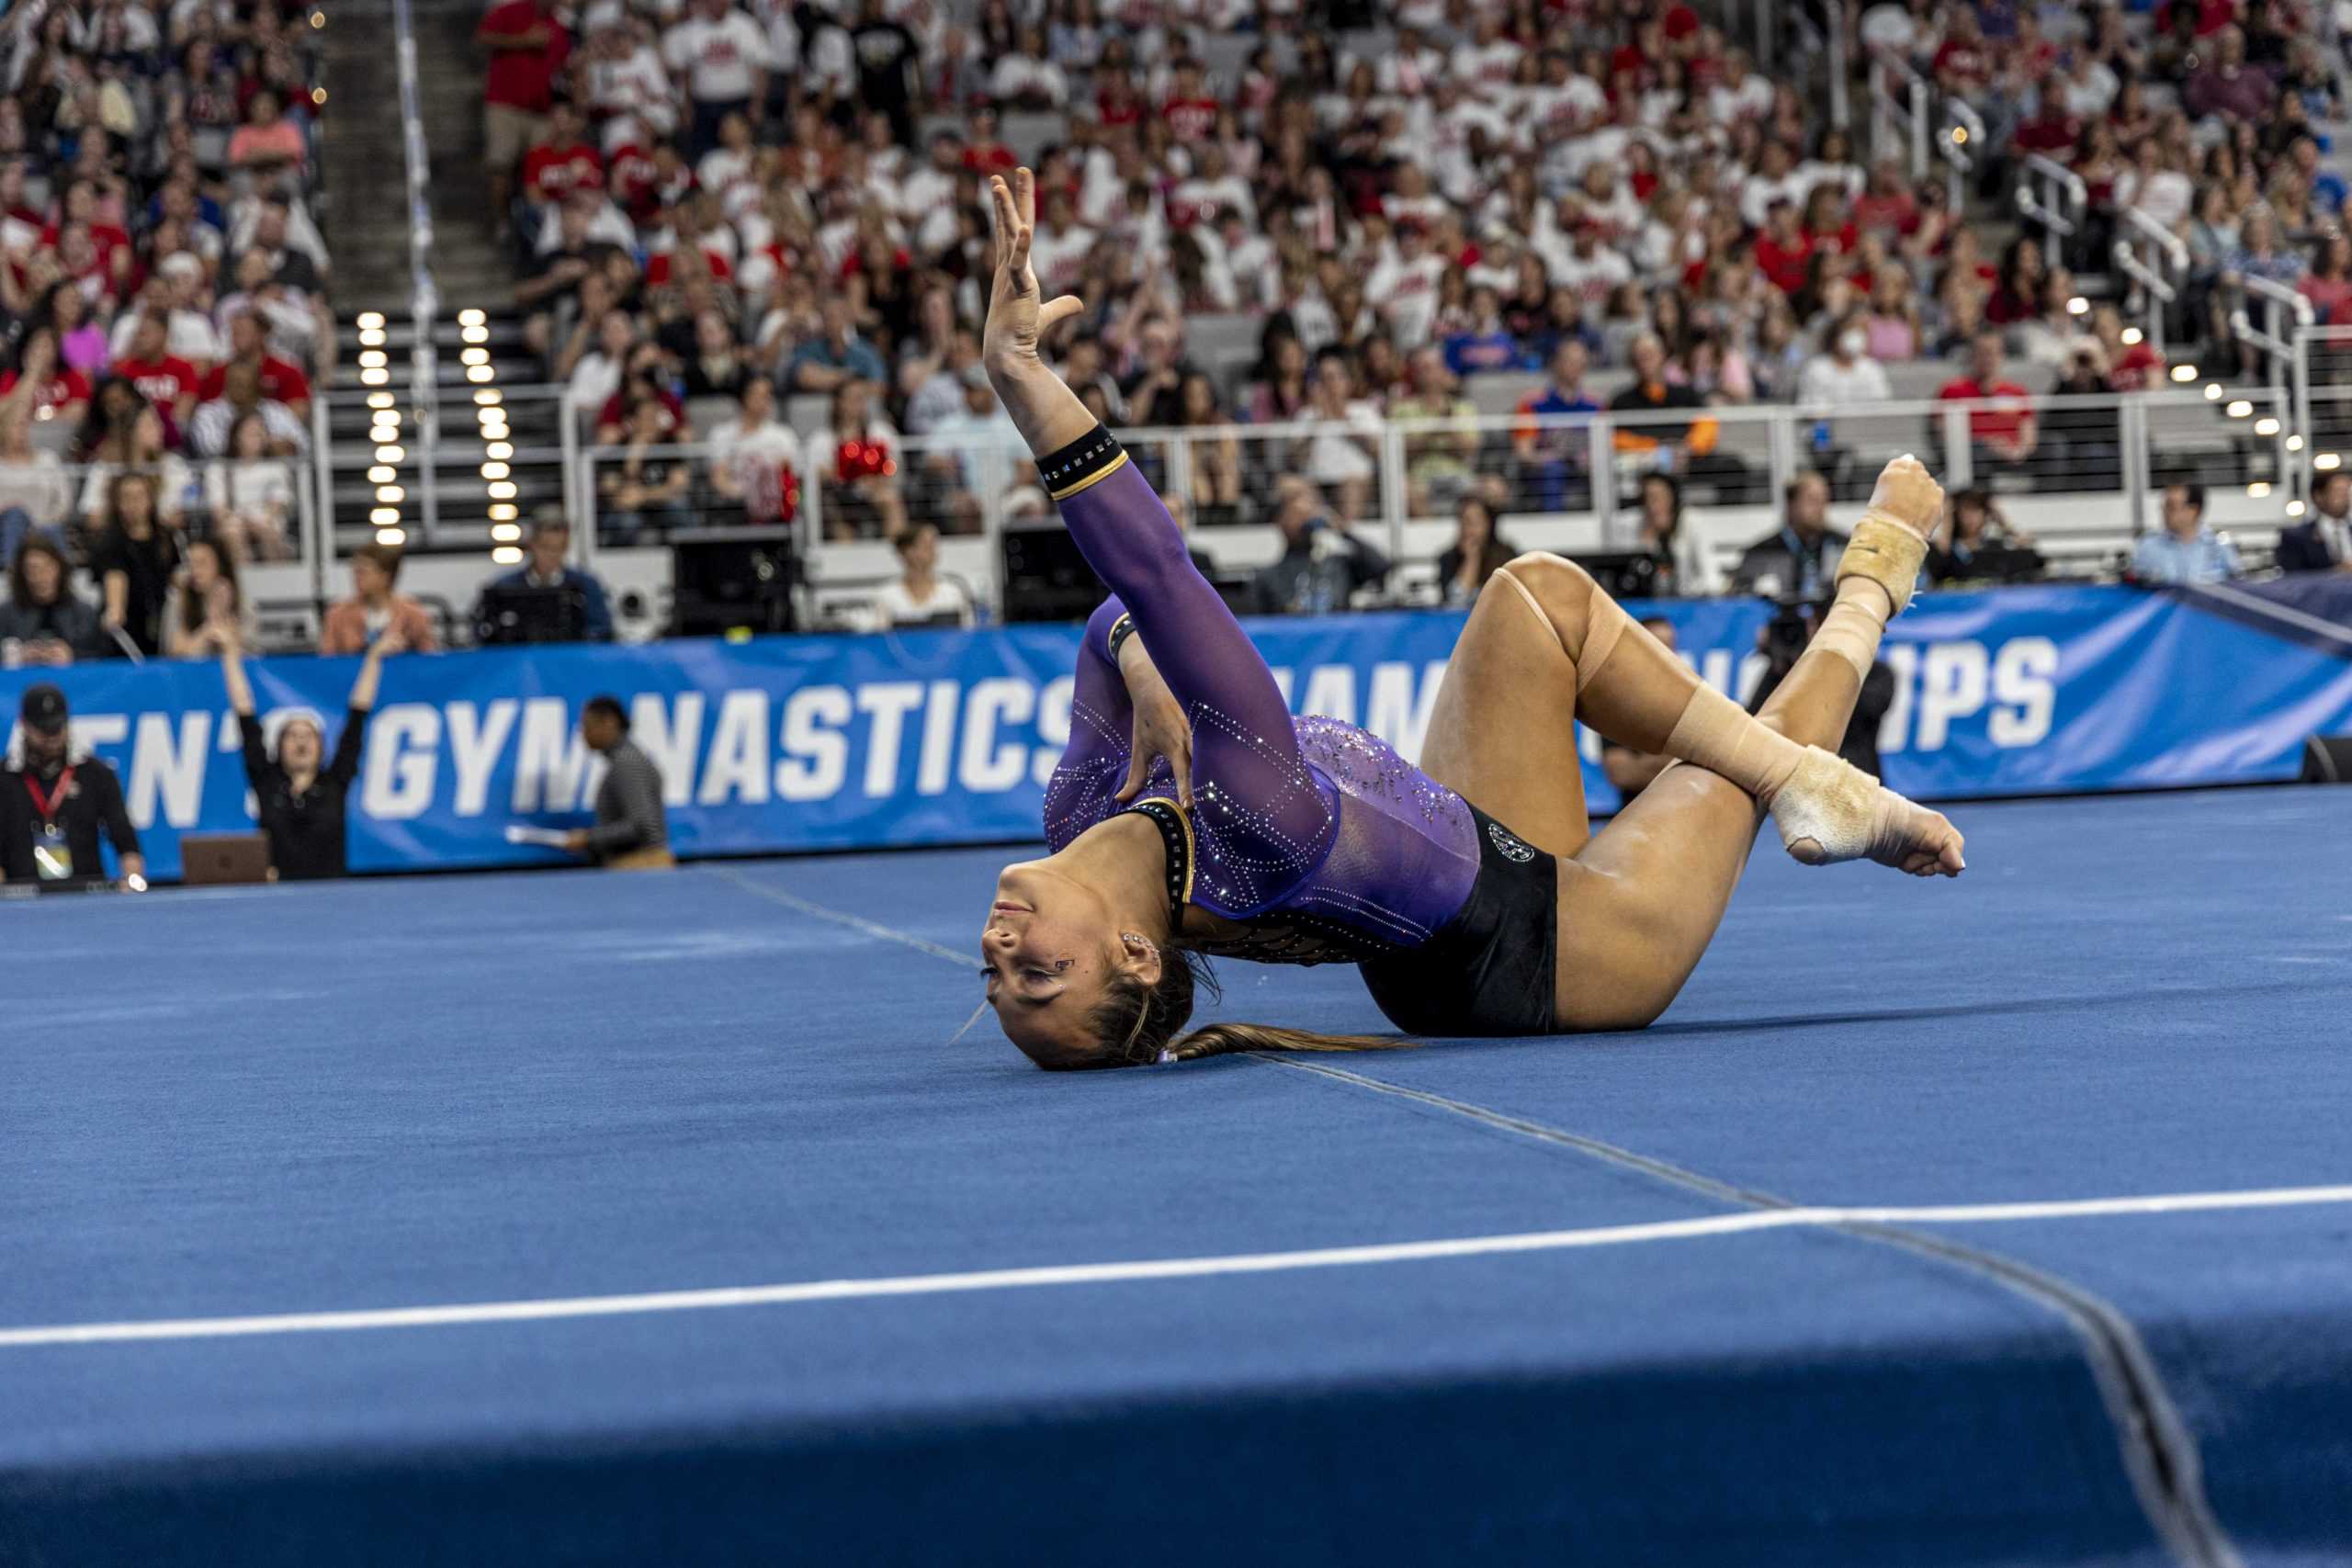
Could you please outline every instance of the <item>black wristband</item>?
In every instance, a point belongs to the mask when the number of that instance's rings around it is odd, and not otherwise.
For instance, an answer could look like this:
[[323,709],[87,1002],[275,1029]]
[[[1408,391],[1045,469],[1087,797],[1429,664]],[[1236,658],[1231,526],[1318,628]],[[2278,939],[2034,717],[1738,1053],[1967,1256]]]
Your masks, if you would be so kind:
[[1106,639],[1110,660],[1115,665],[1118,661],[1124,643],[1137,632],[1130,615],[1121,614],[1108,633]]
[[1126,456],[1115,438],[1099,424],[1080,438],[1037,460],[1036,467],[1042,485],[1057,502],[1083,490],[1126,462]]

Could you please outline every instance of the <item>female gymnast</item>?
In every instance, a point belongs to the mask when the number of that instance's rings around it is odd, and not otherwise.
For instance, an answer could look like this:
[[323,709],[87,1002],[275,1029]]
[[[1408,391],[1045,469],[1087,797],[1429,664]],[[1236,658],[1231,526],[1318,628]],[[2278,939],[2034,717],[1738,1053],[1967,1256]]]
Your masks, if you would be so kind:
[[[1108,434],[1037,357],[1039,334],[1082,307],[1070,296],[1045,302],[1030,264],[1035,181],[1026,168],[991,181],[999,257],[984,343],[985,367],[1087,559],[1115,592],[1089,622],[1076,675],[1069,746],[1047,789],[1044,829],[1054,853],[1002,872],[981,940],[986,996],[1012,1041],[1042,1067],[1085,1068],[1186,1060],[1238,1050],[1377,1050],[1399,1041],[1224,1022],[1183,1034],[1206,953],[1277,963],[1354,962],[1382,1012],[1409,1035],[1519,1035],[1641,1027],[1666,1010],[1707,947],[1767,810],[1792,855],[1811,864],[1868,857],[1921,876],[1961,873],[1962,838],[1942,816],[1907,802],[1833,755],[1888,619],[1906,604],[1942,501],[1939,487],[1909,456],[1889,463],[1843,557],[1834,604],[1797,666],[1755,717],[1696,678],[1570,561],[1543,553],[1519,556],[1481,590],[1437,696],[1418,771],[1375,737],[1330,718],[1293,718],[1264,662],[1189,556],[1157,496]],[[1587,822],[1573,719],[1623,745],[1679,759],[1597,836]]]

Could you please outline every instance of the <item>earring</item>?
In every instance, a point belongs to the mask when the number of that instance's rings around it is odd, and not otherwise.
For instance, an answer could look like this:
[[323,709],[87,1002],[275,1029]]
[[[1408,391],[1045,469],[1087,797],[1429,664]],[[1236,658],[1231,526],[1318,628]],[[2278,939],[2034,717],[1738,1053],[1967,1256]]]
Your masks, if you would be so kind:
[[1129,931],[1120,933],[1122,941],[1140,947],[1157,955],[1159,950],[1157,945],[1140,934]]

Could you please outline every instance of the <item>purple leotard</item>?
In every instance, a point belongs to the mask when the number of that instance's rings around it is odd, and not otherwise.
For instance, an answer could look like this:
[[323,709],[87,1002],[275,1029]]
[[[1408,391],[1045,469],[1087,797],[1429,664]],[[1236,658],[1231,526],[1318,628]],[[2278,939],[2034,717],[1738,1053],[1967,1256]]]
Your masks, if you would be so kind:
[[[1219,595],[1192,565],[1182,536],[1148,482],[1101,432],[1040,464],[1071,533],[1090,564],[1115,592],[1090,619],[1077,666],[1069,744],[1047,787],[1043,827],[1057,851],[1107,817],[1144,808],[1159,820],[1171,846],[1172,898],[1247,927],[1246,938],[1186,944],[1266,962],[1355,962],[1422,946],[1463,908],[1481,866],[1476,824],[1462,797],[1419,773],[1380,739],[1332,718],[1292,716],[1266,665]],[[1193,811],[1181,823],[1169,763],[1159,760],[1135,807],[1115,801],[1130,765],[1132,705],[1110,649],[1109,634],[1125,615],[1193,727]]]

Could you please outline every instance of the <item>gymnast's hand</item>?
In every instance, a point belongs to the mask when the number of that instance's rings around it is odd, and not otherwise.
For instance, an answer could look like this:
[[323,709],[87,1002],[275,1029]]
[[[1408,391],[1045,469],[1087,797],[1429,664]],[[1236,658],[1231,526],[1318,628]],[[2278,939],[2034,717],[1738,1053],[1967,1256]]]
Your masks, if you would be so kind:
[[1166,757],[1171,766],[1178,804],[1189,811],[1193,802],[1192,783],[1193,733],[1181,704],[1142,650],[1140,638],[1131,638],[1122,649],[1121,666],[1134,714],[1130,764],[1127,778],[1115,798],[1124,804],[1132,800],[1143,790],[1156,759]]
[[1038,363],[1038,344],[1045,332],[1084,309],[1081,299],[1071,295],[1043,302],[1040,285],[1030,261],[1035,215],[1035,175],[1026,166],[1016,169],[1010,186],[1003,176],[990,176],[990,192],[994,214],[996,266],[992,294],[984,330],[983,358],[991,373],[1029,367]]
[[1932,534],[1942,509],[1944,497],[1942,490],[1927,468],[1907,452],[1888,462],[1879,478],[1870,502],[1870,508],[1925,536]]

